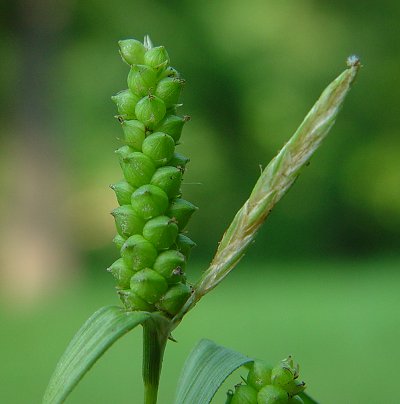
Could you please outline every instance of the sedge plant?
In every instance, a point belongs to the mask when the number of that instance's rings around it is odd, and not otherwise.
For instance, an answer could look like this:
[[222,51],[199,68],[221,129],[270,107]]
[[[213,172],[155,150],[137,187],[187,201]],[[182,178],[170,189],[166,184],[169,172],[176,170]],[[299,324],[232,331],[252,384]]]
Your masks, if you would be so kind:
[[[117,233],[114,242],[119,252],[119,258],[107,268],[115,279],[117,292],[123,305],[103,307],[92,315],[74,337],[61,358],[51,378],[44,396],[43,404],[62,403],[85,374],[110,346],[123,335],[141,325],[143,329],[143,362],[144,404],[156,404],[164,351],[173,331],[202,298],[219,284],[241,260],[274,206],[290,188],[330,130],[360,67],[359,59],[353,55],[347,60],[347,69],[326,88],[294,134],[262,172],[250,195],[222,237],[212,262],[193,286],[187,283],[185,275],[191,248],[196,245],[188,236],[185,229],[190,217],[198,209],[193,203],[184,199],[181,190],[182,179],[189,159],[177,150],[183,127],[190,117],[180,115],[180,95],[185,81],[171,63],[165,47],[153,45],[148,35],[142,42],[132,39],[119,41],[120,54],[129,67],[127,87],[112,97],[117,109],[117,117],[122,129],[123,137],[121,146],[116,152],[122,171],[122,179],[111,186],[119,205],[113,211]],[[305,384],[298,379],[298,368],[290,357],[273,367],[261,360],[255,360],[207,340],[201,340],[187,359],[176,390],[175,404],[208,404],[230,373],[243,366],[248,372],[247,377],[227,394],[227,404],[287,404],[316,402],[304,393]]]

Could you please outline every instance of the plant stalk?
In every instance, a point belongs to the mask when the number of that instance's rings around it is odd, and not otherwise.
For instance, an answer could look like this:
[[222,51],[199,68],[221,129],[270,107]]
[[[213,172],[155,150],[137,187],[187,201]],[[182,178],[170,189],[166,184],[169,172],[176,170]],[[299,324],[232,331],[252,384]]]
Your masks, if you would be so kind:
[[290,188],[329,132],[334,123],[347,94],[348,93],[361,65],[357,57],[353,56],[348,59],[348,68],[331,83],[324,91],[295,133],[263,171],[248,199],[236,215],[231,224],[224,234],[212,262],[195,286],[192,295],[172,321],[176,326],[187,312],[192,309],[201,298],[220,283],[238,263],[254,240],[259,229],[276,204]]
[[144,404],[156,404],[157,402],[158,389],[164,353],[169,334],[169,324],[166,323],[164,318],[160,321],[154,316],[143,324],[143,364],[142,371],[144,386]]

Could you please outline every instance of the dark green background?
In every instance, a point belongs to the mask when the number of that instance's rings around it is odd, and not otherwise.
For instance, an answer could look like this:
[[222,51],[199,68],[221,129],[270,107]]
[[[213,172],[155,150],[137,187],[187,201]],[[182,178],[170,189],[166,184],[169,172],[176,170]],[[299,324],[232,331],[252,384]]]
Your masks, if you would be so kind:
[[[103,272],[117,256],[110,241],[114,233],[112,219],[107,213],[117,204],[107,186],[121,176],[114,151],[118,146],[117,137],[122,135],[109,96],[126,87],[127,66],[120,61],[116,44],[119,39],[150,34],[154,43],[166,45],[173,64],[186,79],[182,112],[193,117],[184,129],[180,151],[192,159],[183,184],[184,197],[200,207],[189,227],[190,236],[199,244],[192,257],[195,275],[207,265],[224,230],[249,193],[260,172],[296,128],[326,85],[345,68],[346,56],[357,53],[364,66],[329,137],[291,191],[276,208],[238,271],[189,318],[178,338],[186,351],[201,337],[217,338],[218,342],[274,362],[291,352],[302,363],[310,389],[324,403],[397,403],[394,374],[396,370],[399,301],[394,290],[398,282],[400,227],[400,142],[399,131],[400,67],[399,3],[393,0],[355,2],[306,0],[288,1],[125,1],[66,1],[7,1],[1,12],[0,39],[1,68],[0,83],[0,178],[3,190],[0,199],[3,215],[1,239],[6,246],[9,229],[21,226],[20,234],[26,234],[18,211],[24,188],[31,187],[49,203],[44,207],[33,190],[25,204],[37,208],[25,214],[33,235],[52,224],[48,241],[62,238],[69,268],[75,268],[73,280],[55,282],[57,289],[17,312],[6,284],[2,332],[7,360],[2,359],[0,401],[15,403],[37,403],[56,358],[76,328],[96,307],[115,302],[112,279]],[[75,402],[134,402],[126,396],[140,386],[138,362],[131,366],[128,361],[140,352],[137,344],[125,342],[125,355],[117,346],[91,378],[75,397]],[[168,353],[163,388],[169,403],[183,355],[175,345],[177,361]],[[52,179],[42,183],[29,168],[38,164]],[[29,238],[22,243],[12,241],[16,256],[24,254]],[[15,291],[29,283],[24,276],[15,277]],[[344,390],[347,397],[338,400],[333,393]],[[125,363],[112,361],[118,350]],[[122,388],[117,379],[118,371],[124,372]],[[1,268],[7,274],[7,261]]]

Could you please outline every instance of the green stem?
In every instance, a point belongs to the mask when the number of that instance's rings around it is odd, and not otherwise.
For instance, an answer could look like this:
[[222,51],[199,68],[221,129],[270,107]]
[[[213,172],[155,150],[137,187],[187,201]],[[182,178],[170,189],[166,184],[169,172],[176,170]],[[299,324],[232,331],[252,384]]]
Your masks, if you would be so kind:
[[142,370],[143,374],[144,390],[144,404],[156,404],[158,392],[159,382],[165,348],[169,334],[169,328],[164,319],[159,321],[153,316],[151,319],[143,324],[143,366]]

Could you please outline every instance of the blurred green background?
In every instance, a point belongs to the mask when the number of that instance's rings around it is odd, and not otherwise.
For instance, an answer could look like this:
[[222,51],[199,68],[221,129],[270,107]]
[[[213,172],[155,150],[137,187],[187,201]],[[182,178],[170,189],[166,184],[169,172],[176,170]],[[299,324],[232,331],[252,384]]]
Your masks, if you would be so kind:
[[[192,159],[183,186],[185,198],[200,206],[188,229],[198,246],[192,255],[192,281],[206,267],[226,226],[249,193],[260,172],[296,128],[326,85],[344,69],[347,55],[359,54],[364,66],[333,131],[292,190],[276,208],[244,261],[223,284],[200,304],[175,333],[179,343],[168,346],[159,403],[170,403],[184,357],[202,336],[248,354],[275,362],[291,353],[299,361],[310,392],[323,403],[398,403],[395,365],[399,358],[400,179],[399,101],[400,97],[400,4],[393,0],[355,2],[306,0],[288,1],[189,1],[21,0],[2,3],[0,30],[0,167],[2,223],[0,231],[0,321],[0,403],[38,403],[59,355],[82,322],[99,306],[117,303],[112,280],[105,270],[117,256],[111,242],[115,231],[110,211],[117,205],[109,185],[121,177],[115,153],[121,131],[109,96],[126,87],[127,66],[122,63],[117,51],[117,40],[150,34],[154,43],[166,45],[173,64],[186,79],[182,112],[193,118],[184,131],[179,151]],[[139,331],[114,346],[71,396],[70,403],[141,403]]]

